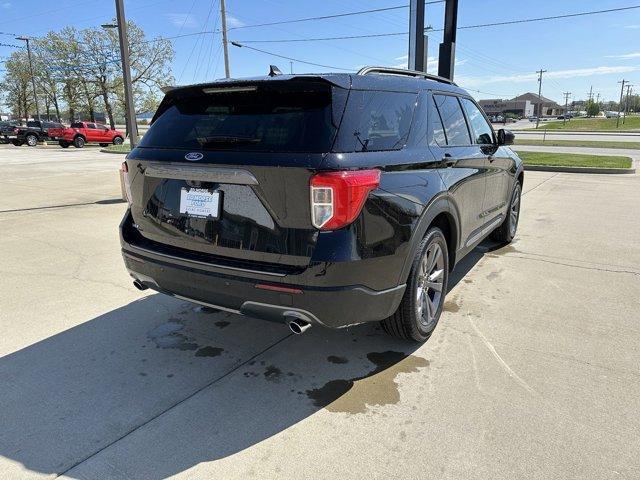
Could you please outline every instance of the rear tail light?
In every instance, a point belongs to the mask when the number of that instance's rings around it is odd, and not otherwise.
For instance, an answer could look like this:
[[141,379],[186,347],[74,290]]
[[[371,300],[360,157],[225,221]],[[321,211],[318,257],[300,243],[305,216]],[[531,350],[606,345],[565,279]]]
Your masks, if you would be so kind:
[[360,213],[370,191],[378,187],[380,180],[380,170],[371,170],[345,171],[318,173],[311,178],[311,214],[313,226],[322,230],[333,230],[341,228],[353,222]]
[[130,206],[132,202],[132,198],[130,184],[128,169],[127,162],[122,162],[120,169],[120,173],[121,191],[123,199],[127,201]]

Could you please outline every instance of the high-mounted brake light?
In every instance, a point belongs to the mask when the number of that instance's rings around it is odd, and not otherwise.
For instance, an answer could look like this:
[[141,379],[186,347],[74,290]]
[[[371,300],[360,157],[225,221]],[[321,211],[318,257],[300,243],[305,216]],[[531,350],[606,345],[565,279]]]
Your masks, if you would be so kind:
[[360,213],[370,191],[378,187],[380,180],[380,170],[373,169],[371,170],[343,171],[318,173],[311,177],[310,185],[311,203],[311,214],[313,226],[322,230],[333,230],[341,228],[353,222]]

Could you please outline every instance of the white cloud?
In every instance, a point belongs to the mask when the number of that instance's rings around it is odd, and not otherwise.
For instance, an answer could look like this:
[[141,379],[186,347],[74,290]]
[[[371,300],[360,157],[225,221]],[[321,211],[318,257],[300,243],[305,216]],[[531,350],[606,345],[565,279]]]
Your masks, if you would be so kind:
[[632,53],[616,55],[608,55],[604,57],[609,58],[627,59],[640,58],[640,52],[634,52]]
[[629,29],[640,29],[640,25],[636,24],[631,24],[633,25],[628,25],[624,26],[624,28]]
[[13,5],[9,2],[2,2],[1,4],[0,2],[0,7],[5,8],[3,9],[8,9]]
[[400,61],[404,60],[407,61],[408,59],[408,54],[406,54],[394,58],[394,60]]
[[174,26],[180,28],[184,27],[187,28],[195,28],[198,24],[196,18],[193,14],[181,13],[169,13],[165,15]]
[[245,25],[246,24],[237,18],[231,15],[227,14],[226,19],[228,28],[235,28],[240,27]]
[[[616,74],[640,71],[640,66],[601,66],[599,67],[551,71],[547,71],[544,78],[558,79],[562,79],[578,77],[586,77],[598,75],[603,75]],[[487,76],[483,77],[458,76],[456,80],[467,87],[472,87],[487,84],[505,82],[523,83],[524,82],[536,82],[538,77],[535,72],[530,74],[506,75]]]
[[[408,55],[402,55],[393,59],[399,61],[405,60],[401,63],[395,64],[390,68],[399,68],[406,69],[408,66]],[[433,71],[433,67],[436,67],[438,62],[436,58],[429,56],[427,66],[428,71]]]

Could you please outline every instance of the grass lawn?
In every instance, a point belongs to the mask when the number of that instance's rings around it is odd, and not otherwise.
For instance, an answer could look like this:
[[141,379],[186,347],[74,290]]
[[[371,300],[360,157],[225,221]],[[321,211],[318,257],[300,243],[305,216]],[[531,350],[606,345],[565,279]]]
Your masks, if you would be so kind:
[[564,123],[560,120],[556,120],[547,122],[541,122],[538,128],[540,130],[556,130],[579,131],[613,131],[640,130],[640,116],[628,116],[624,124],[622,124],[622,117],[620,120],[620,127],[616,128],[617,119],[613,118],[607,119],[602,117],[592,118],[576,118]]
[[107,147],[101,149],[101,152],[110,153],[115,153],[126,154],[130,152],[131,150],[129,145],[127,144],[124,144],[120,145],[111,145]]
[[622,156],[604,156],[575,154],[532,152],[526,152],[522,151],[517,153],[523,161],[525,165],[548,166],[556,166],[614,168],[631,168],[632,162],[630,158]]
[[553,146],[585,147],[606,148],[631,149],[640,149],[640,142],[599,141],[579,140],[548,140],[528,139],[524,136],[518,137],[516,133],[515,145]]

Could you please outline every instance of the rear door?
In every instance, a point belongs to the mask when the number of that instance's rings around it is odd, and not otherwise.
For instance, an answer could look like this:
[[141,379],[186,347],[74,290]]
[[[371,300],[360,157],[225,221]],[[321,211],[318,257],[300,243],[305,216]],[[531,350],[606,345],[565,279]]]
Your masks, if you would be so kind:
[[[175,255],[207,257],[211,255],[239,261],[265,262],[297,268],[308,265],[318,234],[311,224],[309,193],[310,177],[331,148],[344,107],[344,91],[333,94],[336,88],[325,82],[274,81],[251,85],[234,85],[208,88],[194,87],[169,94],[164,100],[152,125],[135,150],[128,157],[132,197],[131,214],[145,245]],[[342,98],[342,104],[334,104],[335,97]]]
[[95,123],[87,123],[86,126],[86,138],[88,142],[100,142],[102,137]]
[[470,98],[461,98],[461,102],[464,108],[473,137],[474,142],[485,156],[487,163],[486,188],[483,205],[483,216],[486,222],[493,222],[496,217],[503,213],[507,203],[509,179],[508,171],[512,163],[511,158],[505,155],[502,149],[498,148],[496,139],[492,128],[479,107]]
[[430,148],[437,159],[441,161],[443,168],[439,169],[443,181],[447,187],[460,219],[461,229],[461,248],[469,246],[477,240],[482,229],[484,219],[482,214],[486,184],[486,154],[482,152],[478,145],[473,144],[468,125],[458,97],[447,93],[434,93],[430,117],[433,130],[433,140]]

